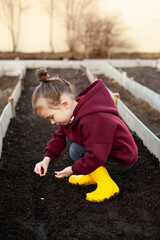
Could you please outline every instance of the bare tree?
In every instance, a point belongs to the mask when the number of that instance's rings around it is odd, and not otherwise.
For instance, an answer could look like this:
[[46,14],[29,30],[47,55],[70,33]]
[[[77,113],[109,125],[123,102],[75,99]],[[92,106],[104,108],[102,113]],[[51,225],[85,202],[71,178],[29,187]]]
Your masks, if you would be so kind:
[[65,12],[65,23],[67,35],[67,37],[66,41],[68,45],[69,49],[69,51],[74,52],[77,46],[78,39],[79,35],[79,29],[81,25],[82,19],[83,21],[83,16],[87,14],[88,12],[92,11],[93,7],[95,3],[95,0],[64,0]]
[[120,21],[120,17],[119,15],[113,16],[109,15],[105,15],[105,18],[101,18],[100,14],[96,14],[98,15],[93,18],[92,15],[88,15],[83,18],[83,22],[80,29],[79,34],[79,45],[83,46],[85,53],[85,57],[88,58],[91,54],[92,56],[95,54],[104,57],[110,57],[110,54],[114,51],[120,49],[127,49],[131,47],[131,43],[125,39],[123,37],[124,31],[125,33],[126,28],[122,22]]
[[[104,30],[103,43],[104,51],[103,53],[109,58],[112,53],[113,52],[118,50],[131,49],[133,45],[130,40],[125,37],[124,38],[124,33],[128,30],[126,26],[124,24],[120,19],[120,15],[116,15],[118,16],[113,16],[108,19],[107,18],[103,20],[104,22]],[[101,52],[102,54],[102,50],[101,48]]]
[[58,1],[56,0],[45,0],[41,1],[44,6],[46,11],[48,12],[50,20],[50,35],[49,39],[51,51],[53,54],[54,50],[54,47],[53,34],[54,17],[54,11],[57,5]]
[[18,42],[20,33],[21,25],[21,18],[22,12],[28,8],[28,1],[24,0],[0,0],[0,5],[1,9],[0,16],[0,21],[6,26],[9,31],[11,35],[13,47],[13,51],[14,53],[17,49]]

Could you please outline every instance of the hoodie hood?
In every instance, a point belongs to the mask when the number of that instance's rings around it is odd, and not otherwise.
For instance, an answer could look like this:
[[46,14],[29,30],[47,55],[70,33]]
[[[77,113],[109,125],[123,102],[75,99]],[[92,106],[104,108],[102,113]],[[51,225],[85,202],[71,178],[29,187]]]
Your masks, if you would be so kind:
[[79,119],[87,115],[88,115],[100,112],[109,113],[116,115],[118,115],[119,114],[116,106],[107,88],[101,79],[100,79],[98,80],[97,80],[88,86],[77,95],[76,99],[78,102],[78,103],[73,113],[74,118],[73,125]]

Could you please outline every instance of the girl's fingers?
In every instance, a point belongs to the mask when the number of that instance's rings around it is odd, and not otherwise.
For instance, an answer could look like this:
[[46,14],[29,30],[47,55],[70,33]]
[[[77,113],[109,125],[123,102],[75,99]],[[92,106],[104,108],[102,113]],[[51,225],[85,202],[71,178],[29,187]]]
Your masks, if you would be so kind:
[[46,163],[42,161],[42,162],[37,163],[34,169],[34,171],[35,173],[40,175],[41,176],[45,176],[47,172],[48,167],[48,163],[47,165]]
[[35,167],[34,172],[38,174],[38,171],[37,167]]
[[34,172],[40,175],[41,177],[42,173],[41,170],[41,166],[37,165],[36,166],[34,170]]
[[58,171],[55,172],[56,176],[59,176],[63,174],[63,171],[57,172]]
[[59,172],[55,171],[55,177],[60,178],[62,178],[66,176],[65,171],[64,170]]
[[56,176],[55,174],[55,177],[61,179],[59,178],[63,178],[60,176]]
[[38,166],[37,171],[38,169],[38,173],[41,177],[41,166]]
[[63,178],[65,176],[61,175],[55,175],[56,178]]
[[45,176],[47,172],[47,168],[45,168],[44,167],[42,176]]
[[55,172],[55,176],[58,177],[60,176],[60,172]]

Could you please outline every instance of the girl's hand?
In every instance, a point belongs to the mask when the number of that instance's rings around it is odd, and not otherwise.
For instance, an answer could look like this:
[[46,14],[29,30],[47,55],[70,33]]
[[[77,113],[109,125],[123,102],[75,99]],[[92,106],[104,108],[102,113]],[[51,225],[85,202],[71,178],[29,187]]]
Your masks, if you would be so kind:
[[72,174],[73,174],[72,167],[70,166],[68,167],[67,167],[61,171],[55,171],[55,177],[59,178],[68,177]]
[[48,167],[51,160],[49,157],[46,157],[43,159],[44,160],[36,164],[34,171],[35,173],[40,175],[41,176],[45,176],[47,172]]

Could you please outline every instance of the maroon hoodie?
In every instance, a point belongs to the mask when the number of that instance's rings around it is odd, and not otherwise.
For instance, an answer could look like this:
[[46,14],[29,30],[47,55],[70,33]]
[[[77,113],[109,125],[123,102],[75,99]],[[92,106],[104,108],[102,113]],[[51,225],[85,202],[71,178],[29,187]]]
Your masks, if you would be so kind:
[[72,122],[65,126],[61,125],[58,130],[54,132],[53,137],[50,141],[45,149],[45,156],[49,156],[53,161],[55,157],[59,157],[61,153],[64,149],[66,145],[66,136],[73,142],[85,147],[87,152],[85,156],[76,161],[72,168],[73,174],[88,174],[104,164],[107,160],[109,156],[115,158],[120,165],[125,166],[129,166],[133,164],[137,161],[138,150],[133,138],[130,132],[126,126],[123,122],[118,116],[118,111],[110,94],[102,80],[97,80],[84,89],[77,97],[78,103],[73,113]]

